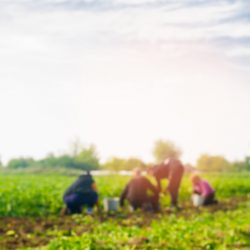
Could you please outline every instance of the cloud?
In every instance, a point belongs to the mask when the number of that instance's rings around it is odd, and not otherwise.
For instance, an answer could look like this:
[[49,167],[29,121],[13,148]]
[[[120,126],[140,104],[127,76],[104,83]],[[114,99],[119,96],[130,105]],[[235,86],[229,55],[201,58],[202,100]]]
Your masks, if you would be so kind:
[[[226,0],[222,1],[188,0],[171,0],[167,1],[159,0],[55,0],[13,0],[11,1],[0,2],[0,34],[2,38],[0,42],[0,54],[27,53],[46,53],[50,50],[58,51],[65,50],[71,51],[75,50],[82,51],[93,49],[113,49],[117,47],[137,48],[139,46],[144,46],[165,48],[174,47],[178,51],[178,46],[184,44],[192,46],[197,44],[213,46],[224,56],[231,60],[237,59],[241,56],[248,57],[250,53],[245,53],[248,49],[250,37],[250,24],[249,20],[250,4],[245,1],[234,1]],[[239,59],[234,61],[238,63]]]

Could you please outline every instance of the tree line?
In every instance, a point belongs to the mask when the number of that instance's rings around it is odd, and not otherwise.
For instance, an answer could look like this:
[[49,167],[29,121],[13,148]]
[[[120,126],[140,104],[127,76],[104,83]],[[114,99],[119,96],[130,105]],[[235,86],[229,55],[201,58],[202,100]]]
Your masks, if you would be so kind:
[[[117,157],[112,158],[103,163],[101,163],[95,146],[93,145],[86,147],[81,146],[78,141],[73,145],[73,149],[71,153],[58,155],[50,154],[42,159],[36,160],[30,157],[21,157],[12,159],[4,166],[0,162],[0,166],[9,169],[43,168],[52,169],[62,168],[69,169],[92,170],[99,170],[101,169],[118,171],[123,170],[131,170],[137,167],[144,169],[153,164],[153,163],[147,163],[136,157],[125,158]],[[199,170],[215,172],[220,171],[250,171],[250,156],[240,161],[231,162],[224,158],[226,157],[206,154],[202,154],[197,160],[196,165],[187,164],[187,168],[195,168]],[[165,160],[166,158],[171,157],[179,158],[181,155],[181,149],[171,141],[167,140],[157,140],[153,147],[152,153],[154,157],[154,163],[159,163]]]

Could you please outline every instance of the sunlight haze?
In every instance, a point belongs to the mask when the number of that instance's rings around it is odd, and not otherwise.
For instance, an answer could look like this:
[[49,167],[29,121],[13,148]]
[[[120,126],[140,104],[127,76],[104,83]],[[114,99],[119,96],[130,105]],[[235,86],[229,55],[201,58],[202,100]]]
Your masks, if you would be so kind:
[[250,1],[200,1],[188,0],[184,1],[110,0],[73,0],[69,1],[35,0],[0,1],[0,110],[1,118],[0,141],[0,153],[2,160],[6,162],[12,157],[27,156],[38,158],[46,156],[49,152],[60,153],[68,152],[70,144],[78,137],[84,145],[95,144],[102,162],[112,156],[128,157],[136,156],[151,162],[153,144],[158,139],[170,139],[182,149],[184,161],[194,163],[201,153],[222,155],[231,160],[243,159],[250,151],[250,11]]

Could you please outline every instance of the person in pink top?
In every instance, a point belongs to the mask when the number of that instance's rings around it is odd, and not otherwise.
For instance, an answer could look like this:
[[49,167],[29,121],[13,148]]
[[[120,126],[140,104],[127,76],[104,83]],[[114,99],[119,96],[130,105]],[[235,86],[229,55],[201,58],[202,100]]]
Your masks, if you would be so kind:
[[213,204],[217,203],[217,200],[215,198],[215,191],[207,181],[203,179],[199,176],[195,174],[191,176],[191,180],[193,189],[193,193],[196,194],[201,195],[204,199],[203,205],[206,205]]

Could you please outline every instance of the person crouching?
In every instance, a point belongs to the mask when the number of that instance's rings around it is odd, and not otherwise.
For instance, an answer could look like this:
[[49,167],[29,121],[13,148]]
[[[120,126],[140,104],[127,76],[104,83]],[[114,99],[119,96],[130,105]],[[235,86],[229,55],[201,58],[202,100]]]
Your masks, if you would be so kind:
[[201,201],[199,205],[208,205],[218,203],[218,202],[215,198],[215,191],[209,183],[196,174],[195,174],[191,176],[192,187],[193,191],[193,194],[201,196],[199,197]]
[[60,213],[63,214],[68,214],[81,213],[82,211],[82,207],[85,206],[87,207],[87,212],[88,214],[92,214],[93,207],[98,204],[98,195],[96,185],[94,180],[92,176],[88,170],[86,175],[81,175],[65,192],[63,196],[64,203],[65,203],[67,208],[64,210],[67,210]]
[[132,179],[130,180],[124,189],[120,197],[120,206],[123,207],[125,199],[128,200],[129,203],[133,209],[134,210],[140,208],[146,211],[150,211],[149,210],[157,212],[159,209],[159,193],[157,188],[151,184],[149,180],[144,176],[142,176],[141,171],[140,169],[135,169],[133,175]]

